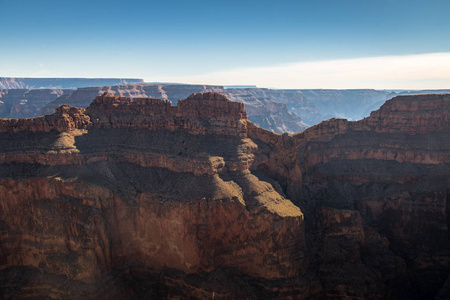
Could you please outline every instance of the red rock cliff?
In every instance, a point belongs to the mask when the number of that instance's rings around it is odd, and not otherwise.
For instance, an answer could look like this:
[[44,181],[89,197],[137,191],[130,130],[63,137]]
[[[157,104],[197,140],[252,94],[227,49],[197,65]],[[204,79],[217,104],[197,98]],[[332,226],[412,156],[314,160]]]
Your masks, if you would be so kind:
[[[167,100],[147,98],[134,99],[105,95],[97,97],[86,110],[65,106],[58,108],[54,114],[32,119],[0,119],[0,213],[3,220],[0,224],[0,269],[3,275],[13,278],[5,283],[5,291],[14,291],[13,295],[26,298],[28,289],[36,290],[40,298],[54,293],[56,298],[83,297],[91,291],[101,297],[103,291],[112,298],[127,298],[152,285],[125,286],[128,281],[137,284],[152,276],[166,276],[173,283],[158,283],[165,288],[178,280],[193,287],[185,296],[210,297],[214,291],[217,297],[236,297],[242,293],[228,288],[231,278],[207,288],[189,281],[191,277],[224,272],[253,280],[283,280],[297,276],[306,267],[303,218],[302,212],[270,184],[249,172],[257,145],[247,137],[247,121],[243,104],[229,101],[226,97],[213,93],[193,94],[173,107]],[[65,289],[59,278],[66,278],[71,285]],[[19,280],[24,276],[31,279],[25,282]],[[270,290],[271,283],[266,283],[264,289]],[[104,284],[115,286],[108,290]],[[161,292],[155,296],[170,295]]]
[[193,94],[186,99],[178,101],[177,106],[172,106],[170,101],[166,100],[149,98],[140,98],[114,97],[106,94],[97,97],[87,109],[86,113],[91,117],[94,128],[106,128],[110,127],[117,128],[123,127],[138,128],[143,128],[153,130],[184,130],[192,134],[219,134],[246,137],[246,113],[242,103],[233,102],[229,101],[226,97],[220,94],[211,92],[205,93]]
[[4,222],[0,222],[1,282],[9,293],[4,298],[15,296],[28,297],[27,290],[39,291],[40,295],[57,294],[60,299],[72,295],[80,299],[90,294],[112,298],[178,297],[217,298],[286,298],[431,299],[438,293],[445,296],[445,282],[450,270],[449,216],[450,142],[449,95],[425,95],[393,98],[369,117],[356,123],[334,118],[295,135],[275,134],[249,123],[241,104],[231,102],[219,94],[205,93],[191,96],[174,106],[164,100],[149,98],[134,99],[105,95],[97,97],[85,111],[63,106],[50,116],[20,121],[2,118],[0,133],[0,205]]
[[[307,238],[318,255],[312,264],[321,266],[321,277],[327,297],[348,297],[355,294],[367,298],[382,298],[388,296],[377,294],[383,289],[393,285],[400,298],[426,299],[433,298],[444,283],[450,271],[448,212],[450,165],[450,95],[422,95],[418,96],[400,96],[386,102],[378,111],[372,112],[368,118],[355,122],[339,119],[330,119],[291,137],[293,146],[285,143],[281,137],[260,129],[249,126],[249,137],[259,145],[267,145],[259,148],[251,167],[280,182],[288,182],[293,178],[289,170],[301,169],[296,186],[302,188],[290,190],[285,184],[286,194],[299,205],[306,216]],[[330,230],[340,232],[357,232],[359,236],[351,234],[328,235]],[[297,156],[278,154],[293,148]],[[371,272],[380,272],[382,277],[374,278]],[[373,289],[367,282],[373,282],[378,288]]]

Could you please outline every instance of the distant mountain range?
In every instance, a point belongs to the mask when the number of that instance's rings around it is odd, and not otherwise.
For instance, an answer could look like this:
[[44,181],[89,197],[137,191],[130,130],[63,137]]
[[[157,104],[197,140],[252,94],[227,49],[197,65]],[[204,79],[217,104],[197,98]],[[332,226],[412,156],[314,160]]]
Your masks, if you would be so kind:
[[131,84],[144,83],[143,79],[115,78],[22,78],[0,77],[0,89],[31,89],[54,88],[59,88],[63,89],[72,88],[77,88],[95,86],[113,85],[124,84]]

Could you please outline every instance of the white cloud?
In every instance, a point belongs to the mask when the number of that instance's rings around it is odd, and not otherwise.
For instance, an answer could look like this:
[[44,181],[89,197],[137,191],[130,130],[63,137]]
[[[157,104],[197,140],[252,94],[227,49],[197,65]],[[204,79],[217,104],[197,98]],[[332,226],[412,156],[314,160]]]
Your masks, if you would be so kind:
[[334,88],[338,89],[353,88],[398,89],[429,89],[450,88],[450,52],[442,53],[396,56],[388,56],[348,59],[294,63],[275,66],[252,68],[246,68],[216,72],[195,76],[160,77],[146,78],[146,81],[156,81],[211,84],[224,85],[252,84],[261,87],[288,88]]

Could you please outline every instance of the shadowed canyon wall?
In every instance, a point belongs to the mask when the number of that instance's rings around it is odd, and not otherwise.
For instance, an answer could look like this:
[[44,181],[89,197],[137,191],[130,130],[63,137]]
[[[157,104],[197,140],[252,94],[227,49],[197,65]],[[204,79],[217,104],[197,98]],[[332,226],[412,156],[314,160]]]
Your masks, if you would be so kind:
[[450,171],[450,95],[400,96],[386,102],[380,109],[361,121],[330,119],[295,135],[272,133],[247,120],[243,104],[230,101],[221,94],[204,92],[187,97],[175,106],[165,99],[116,97],[106,94],[97,97],[86,109],[61,105],[53,114],[31,119],[0,119],[0,215],[0,282],[3,298],[99,298],[139,299],[156,298],[214,298],[407,299],[444,299],[449,296],[450,268],[448,208]]
[[1,212],[0,239],[1,259],[0,263],[3,298],[30,297],[30,289],[37,298],[54,294],[56,298],[77,298],[106,289],[108,285],[115,285],[108,292],[112,298],[139,298],[142,293],[149,297],[171,297],[173,293],[192,293],[200,298],[209,297],[214,292],[219,296],[235,297],[241,292],[226,290],[231,278],[207,288],[195,283],[192,291],[186,290],[181,286],[164,291],[170,284],[159,283],[152,289],[152,284],[138,282],[161,272],[169,272],[168,279],[176,281],[172,274],[175,270],[185,277],[214,273],[223,276],[249,276],[263,280],[278,280],[295,277],[307,264],[304,257],[304,223],[302,211],[269,184],[248,171],[257,147],[247,136],[246,114],[242,103],[232,102],[219,93],[193,94],[173,107],[168,100],[145,98],[134,99],[105,95],[97,97],[87,109],[62,106],[53,114],[33,119],[1,119]]

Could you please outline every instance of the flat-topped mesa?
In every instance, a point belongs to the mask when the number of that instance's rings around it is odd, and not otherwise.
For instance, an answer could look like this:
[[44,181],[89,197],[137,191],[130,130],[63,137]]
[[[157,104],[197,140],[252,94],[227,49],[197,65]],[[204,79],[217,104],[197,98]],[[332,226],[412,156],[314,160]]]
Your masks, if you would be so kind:
[[243,103],[234,102],[227,99],[224,95],[212,92],[208,93],[203,93],[193,94],[185,100],[179,100],[176,106],[172,106],[169,100],[150,98],[141,98],[117,97],[109,95],[105,93],[101,96],[97,96],[91,104],[86,110],[86,114],[90,116],[94,128],[138,128],[152,130],[165,130],[174,131],[181,130],[193,134],[214,134],[238,136],[243,138],[247,137],[247,119]]

